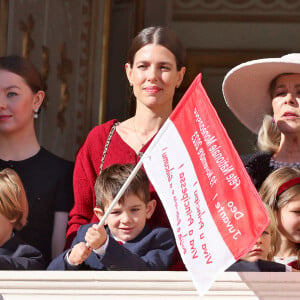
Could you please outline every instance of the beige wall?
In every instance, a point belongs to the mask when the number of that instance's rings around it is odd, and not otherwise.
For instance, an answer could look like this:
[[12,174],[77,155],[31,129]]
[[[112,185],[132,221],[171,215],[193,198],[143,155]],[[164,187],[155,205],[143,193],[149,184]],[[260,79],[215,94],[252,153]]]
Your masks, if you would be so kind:
[[0,0],[0,56],[5,55],[6,53],[7,32],[8,20],[8,0]]

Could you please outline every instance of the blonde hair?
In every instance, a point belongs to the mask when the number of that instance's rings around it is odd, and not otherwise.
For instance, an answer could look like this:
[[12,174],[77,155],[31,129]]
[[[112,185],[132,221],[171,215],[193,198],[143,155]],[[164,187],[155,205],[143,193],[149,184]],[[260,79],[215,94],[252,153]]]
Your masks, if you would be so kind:
[[[294,178],[300,177],[300,170],[295,168],[285,167],[276,170],[271,173],[265,180],[260,188],[259,193],[261,197],[265,204],[269,206],[273,212],[274,217],[277,230],[278,233],[278,222],[276,213],[280,208],[284,207],[287,203],[298,195],[300,195],[300,184],[294,185],[288,188],[279,195],[277,197],[278,190],[283,184],[290,180]],[[300,245],[299,243],[297,248],[298,252],[297,255],[298,257],[298,265],[300,262]],[[276,252],[276,248],[274,248],[274,253]]]
[[294,185],[289,188],[277,197],[277,193],[280,186],[286,182],[292,179],[300,176],[300,170],[295,168],[285,167],[276,170],[271,173],[265,180],[260,188],[259,192],[264,202],[270,206],[273,211],[277,211],[280,208],[284,206],[292,199],[300,193],[300,185]]
[[273,212],[269,205],[268,206],[265,202],[264,204],[269,216],[270,222],[268,226],[270,230],[271,242],[270,248],[269,250],[268,257],[267,255],[268,260],[272,261],[277,249],[276,250],[277,232],[277,225],[275,217]]
[[257,146],[259,150],[267,152],[277,152],[279,148],[281,137],[281,133],[270,115],[265,115],[263,121],[262,125],[260,128],[258,133]]
[[28,213],[28,204],[25,191],[21,180],[17,173],[13,169],[6,168],[0,172],[0,213],[4,216],[9,220],[15,220],[14,227],[17,231],[21,229],[26,225],[27,221]]

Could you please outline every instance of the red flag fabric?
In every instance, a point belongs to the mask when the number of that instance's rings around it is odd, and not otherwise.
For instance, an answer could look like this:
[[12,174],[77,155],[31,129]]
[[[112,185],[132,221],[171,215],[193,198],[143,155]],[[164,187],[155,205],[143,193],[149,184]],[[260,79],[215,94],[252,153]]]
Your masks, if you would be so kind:
[[201,83],[201,73],[195,79],[169,118],[160,130],[143,156],[143,163],[148,176],[155,188],[162,201],[174,232],[178,248],[187,269],[191,274],[196,287],[201,295],[206,292],[217,275],[222,272],[243,255],[249,251],[268,224],[269,218],[262,202],[241,160],[208,97]]

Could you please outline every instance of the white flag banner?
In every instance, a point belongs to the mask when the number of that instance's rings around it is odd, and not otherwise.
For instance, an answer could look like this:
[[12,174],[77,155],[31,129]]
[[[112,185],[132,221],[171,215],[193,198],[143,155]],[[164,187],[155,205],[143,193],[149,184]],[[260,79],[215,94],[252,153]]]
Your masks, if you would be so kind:
[[200,296],[206,292],[219,273],[224,271],[240,257],[249,251],[268,224],[269,220],[264,206],[223,126],[218,117],[201,83],[201,74],[199,74],[154,139],[142,158],[145,169],[164,206],[174,233],[177,245],[183,261],[193,280]]

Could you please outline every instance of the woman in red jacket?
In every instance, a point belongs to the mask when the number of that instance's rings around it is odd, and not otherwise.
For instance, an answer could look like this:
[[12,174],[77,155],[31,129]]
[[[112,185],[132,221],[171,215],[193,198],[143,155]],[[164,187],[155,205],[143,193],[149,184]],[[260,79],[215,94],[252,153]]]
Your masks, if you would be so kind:
[[[125,67],[128,80],[136,99],[136,111],[134,116],[122,122],[111,120],[92,129],[83,145],[79,151],[76,158],[73,183],[74,187],[75,204],[70,213],[70,220],[68,224],[67,239],[69,246],[80,225],[98,221],[92,210],[96,204],[95,199],[94,186],[97,175],[106,167],[115,163],[137,163],[155,135],[171,113],[175,89],[181,85],[185,71],[185,50],[178,38],[170,29],[161,27],[149,27],[141,31],[133,40]],[[160,201],[159,202],[149,225],[169,227],[169,223],[167,217]],[[150,191],[154,193],[153,186]]]

